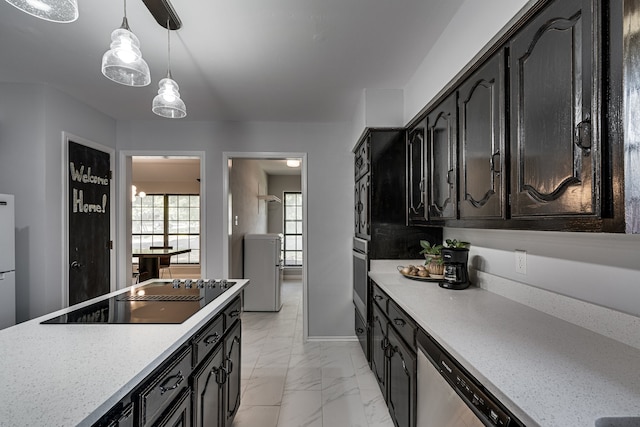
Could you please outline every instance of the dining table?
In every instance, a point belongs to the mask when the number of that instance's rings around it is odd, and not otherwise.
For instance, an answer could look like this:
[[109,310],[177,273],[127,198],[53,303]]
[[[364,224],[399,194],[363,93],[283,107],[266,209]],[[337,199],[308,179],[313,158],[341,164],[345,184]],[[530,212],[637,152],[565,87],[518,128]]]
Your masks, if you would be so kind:
[[141,281],[160,277],[160,257],[172,256],[191,252],[191,249],[142,249],[133,252],[131,256],[138,258],[138,272],[140,280]]

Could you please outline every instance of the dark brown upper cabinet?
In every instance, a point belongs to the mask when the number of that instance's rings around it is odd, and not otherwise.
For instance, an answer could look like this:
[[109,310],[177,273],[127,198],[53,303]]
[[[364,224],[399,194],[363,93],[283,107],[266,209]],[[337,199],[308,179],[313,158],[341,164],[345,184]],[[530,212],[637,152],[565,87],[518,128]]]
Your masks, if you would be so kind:
[[504,75],[505,63],[504,51],[500,50],[466,80],[458,90],[459,138],[458,142],[460,159],[460,187],[459,202],[460,218],[505,218],[506,197],[505,192],[506,187],[505,116],[505,79]]
[[564,0],[552,2],[515,35],[509,45],[510,52],[511,214],[512,218],[529,218],[561,216],[600,216],[600,188],[601,156],[599,130],[599,96],[597,72],[598,61],[593,58],[598,52],[598,25],[593,25],[593,8],[598,3],[588,0]]
[[370,176],[367,174],[356,182],[355,187],[355,233],[358,237],[367,238],[370,236],[369,207],[370,191]]
[[426,168],[425,170],[426,155],[425,132],[426,120],[423,120],[408,131],[407,136],[407,201],[408,205],[407,210],[408,225],[423,225],[427,223],[425,195]]
[[457,219],[457,213],[457,115],[456,92],[454,92],[437,105],[427,116],[427,145],[429,149],[428,156],[428,181],[427,186],[428,220]]

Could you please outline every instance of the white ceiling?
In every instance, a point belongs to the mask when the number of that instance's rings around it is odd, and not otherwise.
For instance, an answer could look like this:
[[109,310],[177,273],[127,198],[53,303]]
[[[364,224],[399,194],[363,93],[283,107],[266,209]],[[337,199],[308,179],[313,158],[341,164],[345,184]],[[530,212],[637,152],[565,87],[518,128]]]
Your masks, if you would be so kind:
[[[180,156],[171,158],[159,156],[134,156],[132,159],[132,182],[136,183],[145,182],[163,182],[167,181],[176,182],[188,182],[192,183],[200,178],[200,162],[199,158],[192,158]],[[286,159],[257,159],[259,167],[269,175],[301,175],[301,168],[291,168],[286,165]]]
[[[183,24],[180,30],[172,32],[171,65],[173,78],[177,81],[188,110],[187,120],[324,121],[351,120],[363,88],[381,89],[400,88],[404,86],[463,0],[172,0],[172,4]],[[130,120],[159,119],[150,110],[151,102],[157,91],[158,81],[167,74],[167,31],[157,24],[141,0],[128,0],[127,14],[130,27],[140,40],[142,53],[151,70],[152,84],[142,88],[130,88],[111,82],[100,74],[101,57],[109,47],[111,31],[121,25],[124,4],[119,0],[79,0],[80,18],[72,24],[56,24],[31,17],[0,0],[0,82],[45,82],[117,119]]]

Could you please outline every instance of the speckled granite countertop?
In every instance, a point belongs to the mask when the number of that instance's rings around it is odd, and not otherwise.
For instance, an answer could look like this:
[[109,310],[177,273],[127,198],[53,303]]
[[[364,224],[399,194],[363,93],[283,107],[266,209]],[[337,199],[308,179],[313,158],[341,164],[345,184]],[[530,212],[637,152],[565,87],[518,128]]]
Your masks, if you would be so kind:
[[70,311],[76,308],[123,292],[122,290],[17,325],[0,331],[0,426],[61,426],[90,425],[122,398],[230,301],[247,285],[248,280],[233,280],[238,283],[181,324],[77,324],[41,325],[40,322]]
[[485,290],[474,287],[459,291],[443,289],[433,283],[416,281],[402,277],[396,270],[395,266],[370,272],[370,277],[395,301],[522,421],[528,426],[558,427],[575,426],[595,426],[598,419],[609,417],[640,417],[640,350],[606,337]]

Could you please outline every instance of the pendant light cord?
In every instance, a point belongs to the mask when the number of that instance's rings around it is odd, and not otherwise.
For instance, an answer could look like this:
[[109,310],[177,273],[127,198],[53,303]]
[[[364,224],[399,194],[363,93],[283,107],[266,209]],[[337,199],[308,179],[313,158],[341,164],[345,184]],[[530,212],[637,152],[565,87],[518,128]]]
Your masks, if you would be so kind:
[[127,30],[130,31],[130,29],[128,23],[126,11],[127,11],[126,2],[126,0],[123,1],[124,5],[124,10],[123,19],[121,27],[122,28]]
[[171,71],[170,67],[171,61],[171,57],[170,36],[170,20],[168,16],[167,21],[167,35],[168,55],[168,66],[167,77],[172,79],[171,75]]

